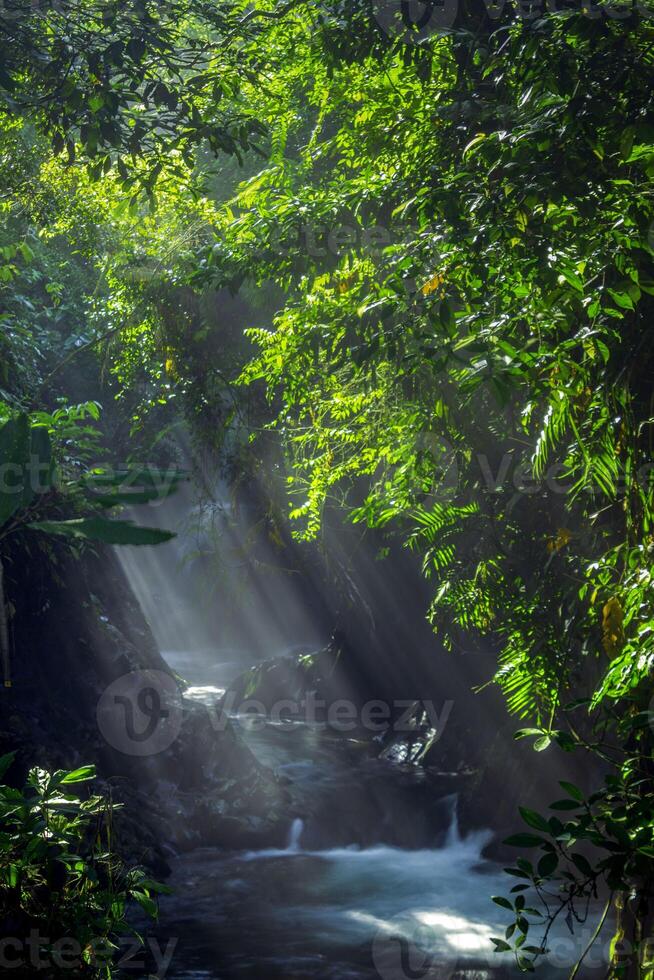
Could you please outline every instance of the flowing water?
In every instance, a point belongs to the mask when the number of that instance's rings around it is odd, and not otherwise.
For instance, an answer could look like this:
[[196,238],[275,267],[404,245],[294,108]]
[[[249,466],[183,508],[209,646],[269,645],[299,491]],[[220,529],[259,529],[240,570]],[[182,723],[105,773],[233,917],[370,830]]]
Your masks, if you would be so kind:
[[[292,784],[300,813],[290,821],[285,847],[235,853],[203,848],[172,859],[174,895],[162,899],[157,937],[162,946],[174,939],[174,954],[165,975],[170,980],[386,980],[481,980],[518,975],[507,960],[492,953],[490,936],[502,936],[510,915],[489,901],[491,895],[506,894],[511,884],[498,866],[481,856],[491,834],[484,832],[461,837],[456,823],[456,792],[437,796],[427,774],[372,759],[354,740],[331,736],[302,724],[282,731],[270,725],[253,731],[241,723],[241,732],[256,756]],[[555,932],[554,951],[540,973],[543,978],[566,977],[588,938],[583,930],[573,938],[566,930]],[[221,692],[218,667],[206,684],[196,674],[187,695],[209,706]],[[167,654],[172,666],[184,673],[181,656]],[[590,962],[579,976],[598,977]]]
[[[506,895],[514,882],[482,854],[491,832],[462,836],[456,822],[456,801],[463,777],[459,774],[437,774],[380,760],[369,738],[345,737],[308,724],[251,726],[239,718],[232,719],[257,760],[277,772],[291,799],[285,839],[281,835],[277,846],[255,851],[196,850],[171,858],[173,895],[163,897],[157,929],[142,929],[146,940],[167,953],[162,966],[151,960],[149,975],[175,980],[497,980],[519,975],[510,958],[493,954],[490,936],[501,936],[512,915],[491,902],[491,895]],[[300,597],[285,582],[283,591],[267,594],[264,580],[254,592],[267,600],[256,615],[251,610],[234,633],[220,631],[226,643],[238,641],[238,649],[217,649],[211,623],[199,610],[194,590],[180,573],[176,556],[159,549],[122,549],[125,570],[161,645],[178,647],[163,654],[172,668],[189,682],[185,696],[211,710],[234,678],[250,663],[284,652],[292,637],[305,640],[304,649],[322,645]],[[537,974],[545,980],[566,978],[589,940],[594,923],[590,916],[586,925],[574,924],[574,936],[562,922],[550,933],[550,953]],[[599,980],[607,940],[603,937],[576,976]],[[181,550],[194,544],[185,528],[184,506],[174,504],[170,522],[156,521],[181,532],[174,546]],[[281,624],[273,631],[270,610],[276,610]],[[144,977],[143,968],[129,968],[129,974]],[[251,658],[244,657],[243,646],[253,651]]]

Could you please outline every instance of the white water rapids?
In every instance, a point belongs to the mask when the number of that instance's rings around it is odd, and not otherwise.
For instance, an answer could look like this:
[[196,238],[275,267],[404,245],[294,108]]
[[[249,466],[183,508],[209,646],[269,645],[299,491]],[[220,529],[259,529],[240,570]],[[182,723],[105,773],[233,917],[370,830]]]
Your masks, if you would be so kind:
[[[174,860],[171,882],[176,894],[162,900],[159,936],[179,942],[167,975],[168,980],[455,980],[496,980],[520,975],[510,957],[494,954],[490,936],[502,937],[512,915],[491,902],[491,895],[506,895],[515,880],[507,877],[498,865],[483,858],[482,852],[491,835],[486,830],[461,837],[456,819],[456,796],[439,801],[450,811],[450,825],[441,846],[410,848],[376,844],[369,846],[309,846],[312,820],[290,819],[285,846],[244,852],[223,852],[212,848],[193,851]],[[263,762],[295,780],[304,780],[308,794],[327,780],[353,779],[337,743],[323,741],[301,725],[282,740],[273,729],[243,734],[252,750]],[[591,917],[571,934],[563,923],[551,934],[550,952],[537,973],[545,980],[566,978],[591,935],[595,920]],[[607,938],[602,938],[578,976],[599,980]],[[206,705],[211,699],[210,685],[203,685],[196,682],[186,694]],[[389,766],[386,777],[391,793],[395,767]],[[542,930],[535,929],[530,942],[537,943]],[[385,801],[378,803],[380,825]]]

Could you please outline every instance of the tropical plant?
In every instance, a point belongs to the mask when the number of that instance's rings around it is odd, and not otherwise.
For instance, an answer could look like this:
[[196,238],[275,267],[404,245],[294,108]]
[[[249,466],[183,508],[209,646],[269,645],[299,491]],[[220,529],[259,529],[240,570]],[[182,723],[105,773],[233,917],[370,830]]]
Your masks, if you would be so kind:
[[[520,808],[521,816],[531,830],[508,837],[506,844],[521,849],[539,850],[534,862],[521,858],[505,871],[519,880],[508,897],[494,896],[493,901],[516,916],[507,927],[503,938],[493,938],[497,952],[513,952],[519,967],[530,972],[549,951],[548,942],[555,924],[565,922],[570,933],[587,922],[594,924],[584,948],[578,950],[569,976],[576,977],[609,917],[614,917],[614,931],[610,949],[610,976],[617,977],[636,975],[646,979],[652,972],[650,880],[654,848],[651,791],[652,768],[651,727],[654,720],[647,685],[642,685],[637,695],[631,698],[628,710],[610,727],[605,713],[598,716],[587,743],[575,729],[576,721],[569,725],[580,743],[601,757],[607,771],[602,785],[588,796],[568,780],[560,783],[566,795],[550,804],[552,815],[544,815],[527,808]],[[551,737],[537,730],[519,730],[517,737]],[[578,702],[566,707],[573,716],[586,706]],[[619,745],[608,746],[606,736],[609,728]],[[576,744],[568,737],[569,749]]]
[[[117,805],[104,797],[83,792],[81,786],[95,778],[94,766],[83,766],[75,770],[50,772],[36,767],[31,769],[23,789],[0,783],[0,920],[4,944],[3,955],[12,967],[50,977],[71,975],[109,978],[117,975],[111,961],[123,937],[133,933],[125,917],[131,903],[139,904],[150,916],[157,916],[156,896],[169,890],[151,878],[143,869],[128,867],[115,852],[113,821]],[[0,779],[14,762],[15,752],[0,758]]]

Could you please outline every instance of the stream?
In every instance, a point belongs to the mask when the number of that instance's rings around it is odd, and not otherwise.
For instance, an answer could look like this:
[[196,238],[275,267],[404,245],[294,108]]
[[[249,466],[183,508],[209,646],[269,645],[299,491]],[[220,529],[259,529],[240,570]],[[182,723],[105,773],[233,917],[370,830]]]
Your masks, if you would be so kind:
[[[481,857],[491,832],[480,832],[461,838],[456,821],[456,777],[439,777],[440,797],[429,774],[415,767],[399,766],[371,757],[357,741],[306,724],[250,727],[243,718],[233,720],[255,756],[292,786],[297,815],[290,822],[284,847],[235,852],[203,848],[171,858],[173,895],[162,898],[159,924],[148,932],[163,948],[173,939],[171,962],[157,974],[172,980],[368,980],[445,980],[487,980],[521,975],[506,958],[494,954],[488,938],[502,935],[511,915],[493,904],[489,896],[507,894],[511,884],[498,865]],[[188,655],[166,653],[169,664],[191,682],[185,696],[212,708],[236,670],[230,664],[212,666],[210,678]],[[565,927],[554,935],[553,953],[538,973],[545,978],[567,977],[585,933],[573,938]],[[580,976],[597,976],[590,961]]]

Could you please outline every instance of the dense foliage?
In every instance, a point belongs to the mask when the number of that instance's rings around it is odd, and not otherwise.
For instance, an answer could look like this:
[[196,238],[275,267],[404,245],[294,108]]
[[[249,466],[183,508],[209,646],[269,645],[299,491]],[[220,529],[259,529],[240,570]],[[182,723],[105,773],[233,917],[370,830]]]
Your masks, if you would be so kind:
[[[167,889],[150,878],[143,869],[126,867],[112,852],[113,815],[116,808],[110,801],[98,795],[83,795],[82,785],[95,777],[91,766],[71,771],[47,772],[38,768],[31,770],[23,790],[0,784],[0,919],[3,942],[3,967],[27,975],[29,963],[34,971],[49,977],[70,975],[99,978],[116,976],[111,962],[121,937],[131,933],[125,915],[130,902],[137,902],[150,915],[157,916],[156,895]],[[0,778],[12,764],[13,756],[0,757]],[[21,939],[29,934],[30,944]]]
[[219,33],[228,38],[239,33],[238,8],[222,8],[212,3],[164,2],[93,3],[86,0],[66,0],[60,3],[11,0],[3,6],[0,24],[3,57],[0,72],[0,94],[5,113],[27,115],[49,139],[56,155],[64,152],[72,164],[80,150],[91,163],[91,172],[97,177],[115,168],[127,188],[145,186],[151,193],[162,166],[193,159],[192,148],[205,142],[213,149],[235,154],[250,147],[261,127],[251,115],[242,111],[236,98],[243,74],[236,45],[210,43]]
[[[498,647],[497,681],[506,692],[509,709],[531,721],[535,749],[587,747],[613,768],[606,785],[585,804],[573,798],[559,808],[582,811],[581,819],[535,818],[547,838],[518,836],[515,843],[546,848],[534,876],[555,884],[554,913],[570,912],[605,886],[636,919],[648,919],[653,837],[650,805],[652,625],[651,545],[651,350],[646,333],[654,289],[651,180],[654,175],[654,130],[651,125],[652,25],[646,12],[592,18],[571,9],[559,15],[500,24],[462,18],[459,29],[408,47],[405,37],[343,61],[328,18],[319,31],[301,15],[286,20],[270,37],[272,89],[262,99],[275,139],[269,166],[246,183],[222,211],[222,232],[201,274],[220,285],[240,275],[273,280],[289,291],[272,327],[250,333],[260,352],[243,371],[241,384],[265,382],[291,465],[289,487],[300,536],[317,535],[326,506],[350,505],[354,521],[401,529],[435,584],[431,617],[441,635],[455,646],[474,633],[493,637]],[[518,919],[497,948],[514,948],[525,970],[539,957],[541,945],[524,946],[529,923],[517,899]],[[590,872],[574,844],[585,839],[601,850]],[[642,922],[627,934],[640,956],[646,954]],[[620,976],[632,969],[627,958],[613,969]]]
[[[646,949],[653,897],[651,676],[654,656],[652,564],[652,348],[647,331],[654,304],[653,11],[643,3],[535,11],[461,1],[446,24],[435,6],[414,30],[390,3],[341,3],[238,6],[97,7],[88,0],[27,18],[28,30],[1,77],[9,108],[24,119],[4,126],[5,160],[19,160],[29,192],[14,177],[12,201],[4,205],[5,346],[21,381],[4,394],[11,413],[58,396],[57,336],[67,336],[72,359],[106,346],[123,416],[139,440],[166,421],[177,397],[195,424],[230,434],[268,427],[259,439],[240,449],[239,465],[251,471],[269,450],[271,427],[283,448],[292,521],[299,539],[317,537],[328,508],[345,508],[355,522],[402,536],[434,584],[430,619],[451,648],[485,637],[498,649],[497,681],[537,751],[589,751],[607,767],[606,783],[587,799],[571,783],[555,817],[525,812],[532,833],[515,837],[516,846],[542,848],[535,866],[522,857],[511,872],[524,880],[509,903],[517,914],[497,948],[514,950],[524,970],[538,961],[545,940],[533,941],[520,889],[533,884],[546,900],[545,920],[609,897],[619,909],[618,933],[636,952],[613,962],[611,976],[653,976]],[[209,302],[213,291],[229,289],[247,298],[252,316],[251,346],[230,332]],[[232,161],[216,177],[213,152],[245,154],[240,176]],[[75,285],[76,307],[62,315],[68,281]],[[29,350],[50,363],[36,377]],[[47,159],[49,142],[71,162]]]

